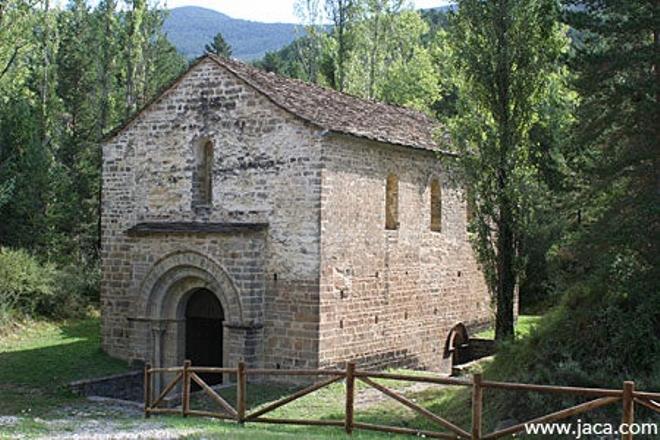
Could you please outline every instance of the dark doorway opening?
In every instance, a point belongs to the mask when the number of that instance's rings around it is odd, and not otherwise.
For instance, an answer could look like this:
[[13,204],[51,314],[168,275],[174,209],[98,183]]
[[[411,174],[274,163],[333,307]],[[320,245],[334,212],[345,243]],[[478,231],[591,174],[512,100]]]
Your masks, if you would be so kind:
[[[203,288],[194,292],[190,297],[186,305],[186,359],[190,360],[193,366],[222,367],[223,361],[223,329],[224,313],[218,298],[210,291]],[[222,374],[197,373],[209,385],[217,384],[222,382]],[[193,389],[199,389],[194,382]]]

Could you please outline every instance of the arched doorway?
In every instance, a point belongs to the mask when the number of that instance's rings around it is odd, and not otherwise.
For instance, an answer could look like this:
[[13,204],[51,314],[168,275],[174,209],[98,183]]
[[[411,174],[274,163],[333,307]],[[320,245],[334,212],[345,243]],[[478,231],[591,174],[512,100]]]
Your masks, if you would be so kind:
[[[220,302],[214,293],[206,289],[202,288],[193,292],[187,300],[185,312],[185,358],[190,360],[194,366],[223,367],[223,330],[224,312]],[[222,374],[200,374],[201,378],[210,385],[222,382]]]
[[457,323],[451,330],[445,342],[444,357],[445,359],[451,357],[452,368],[455,366],[466,362],[467,356],[469,354],[466,349],[468,347],[469,337],[466,326],[462,323]]

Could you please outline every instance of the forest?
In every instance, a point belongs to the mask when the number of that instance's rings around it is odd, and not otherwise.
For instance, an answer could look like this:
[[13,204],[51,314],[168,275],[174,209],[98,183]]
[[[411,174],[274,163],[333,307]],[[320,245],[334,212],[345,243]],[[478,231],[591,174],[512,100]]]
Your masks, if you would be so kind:
[[[305,34],[290,45],[255,62],[257,67],[362,97],[418,109],[436,118],[443,128],[437,138],[450,137],[458,158],[446,160],[468,186],[472,240],[496,307],[496,336],[501,349],[493,367],[508,381],[619,387],[623,379],[633,377],[640,388],[660,389],[660,266],[659,262],[660,128],[660,6],[656,0],[459,0],[453,8],[419,12],[404,0],[298,0],[295,8]],[[184,71],[189,62],[168,41],[161,28],[167,12],[161,4],[142,0],[69,1],[64,8],[54,7],[49,0],[1,0],[0,11],[0,327],[28,317],[64,318],[86,314],[98,304],[101,139]],[[518,342],[513,337],[513,303],[517,294],[523,310],[545,315],[530,337]],[[513,412],[547,405],[547,401],[531,400],[527,406],[517,405]],[[220,36],[206,48],[230,53]]]

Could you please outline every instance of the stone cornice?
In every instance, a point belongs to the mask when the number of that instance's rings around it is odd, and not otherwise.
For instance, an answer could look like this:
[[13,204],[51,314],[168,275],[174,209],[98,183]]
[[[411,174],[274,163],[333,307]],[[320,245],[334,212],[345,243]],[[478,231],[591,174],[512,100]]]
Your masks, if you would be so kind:
[[260,231],[268,228],[268,223],[219,223],[197,222],[144,222],[135,225],[125,231],[128,236],[136,236],[152,234],[179,234],[202,233],[227,233],[251,231]]

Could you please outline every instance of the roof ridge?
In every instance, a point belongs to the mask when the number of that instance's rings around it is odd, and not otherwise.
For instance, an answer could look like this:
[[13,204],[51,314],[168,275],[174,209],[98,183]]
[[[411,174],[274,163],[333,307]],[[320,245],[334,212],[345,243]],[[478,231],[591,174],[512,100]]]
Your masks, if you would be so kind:
[[332,133],[347,135],[383,143],[431,151],[447,155],[455,156],[457,154],[443,149],[439,146],[447,141],[447,136],[443,136],[437,141],[436,128],[441,127],[438,122],[423,112],[370,99],[366,99],[338,91],[328,87],[264,71],[237,60],[225,59],[212,54],[205,54],[192,61],[189,68],[166,86],[155,96],[117,127],[104,136],[102,142],[107,142],[127,127],[181,81],[197,66],[207,59],[247,84],[283,110],[312,125]]
[[226,67],[232,64],[237,64],[246,69],[261,75],[271,75],[287,81],[297,83],[304,86],[324,91],[330,93],[341,95],[345,97],[368,103],[387,107],[407,113],[409,113],[424,117],[431,120],[431,117],[422,111],[396,104],[380,101],[374,98],[366,98],[355,95],[348,92],[337,90],[325,85],[312,82],[305,81],[299,78],[286,76],[270,71],[266,71],[252,65],[240,61],[236,59],[223,58],[211,53],[206,53],[199,58],[209,57]]
[[428,115],[420,111],[375,100],[362,98],[321,85],[268,72],[234,59],[221,58],[214,54],[204,54],[201,59],[208,58],[227,70],[261,93],[277,106],[307,122],[332,132],[346,134],[391,144],[436,151],[453,156],[451,152],[442,150],[436,142],[433,128],[441,125]]

